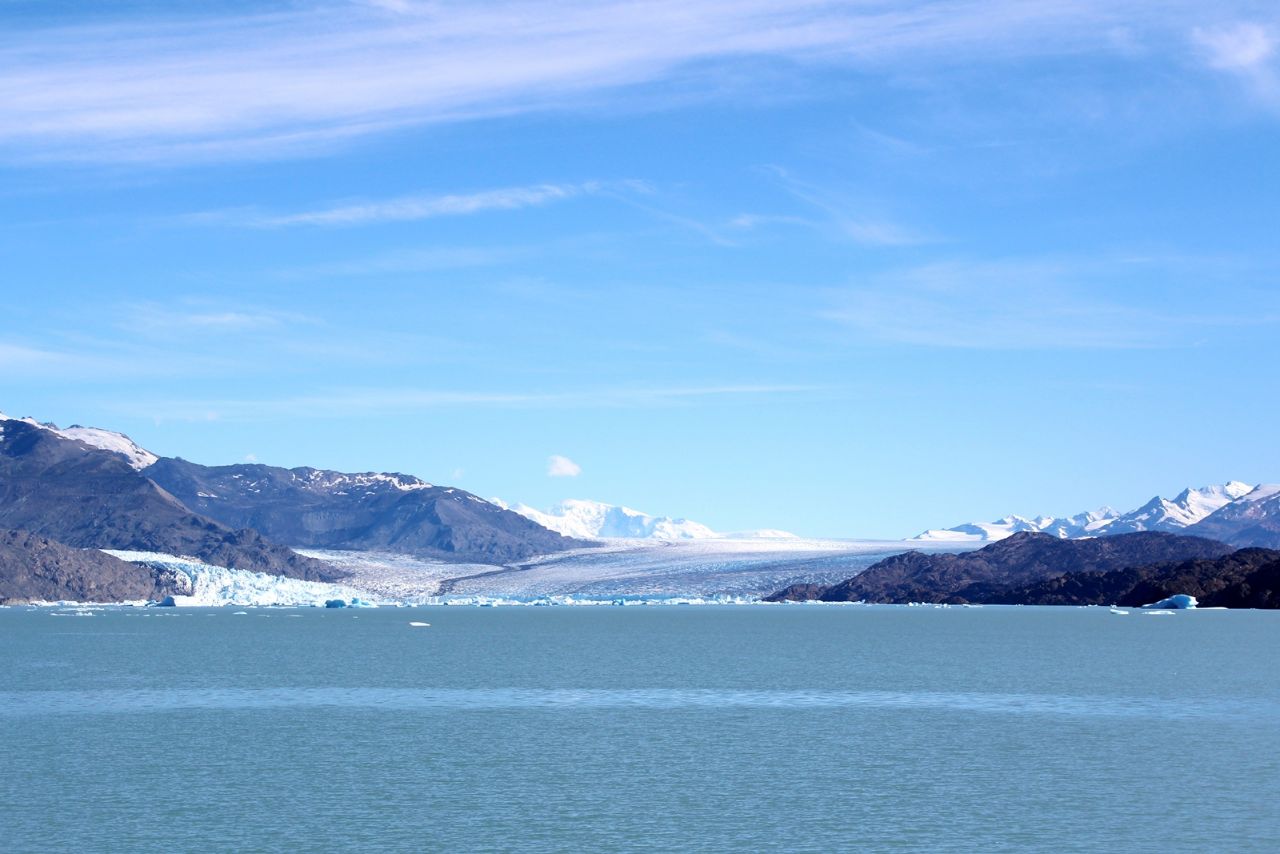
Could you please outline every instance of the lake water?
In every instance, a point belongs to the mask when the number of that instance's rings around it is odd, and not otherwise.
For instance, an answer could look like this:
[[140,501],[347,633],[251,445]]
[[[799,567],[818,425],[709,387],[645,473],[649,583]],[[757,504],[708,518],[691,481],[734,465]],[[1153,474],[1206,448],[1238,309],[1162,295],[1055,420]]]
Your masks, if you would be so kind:
[[11,852],[79,851],[522,850],[1280,851],[1280,613],[1216,611],[1118,617],[1103,609],[750,607],[460,608],[352,610],[108,609],[89,617],[55,616],[50,610],[0,609],[0,733],[0,849]]

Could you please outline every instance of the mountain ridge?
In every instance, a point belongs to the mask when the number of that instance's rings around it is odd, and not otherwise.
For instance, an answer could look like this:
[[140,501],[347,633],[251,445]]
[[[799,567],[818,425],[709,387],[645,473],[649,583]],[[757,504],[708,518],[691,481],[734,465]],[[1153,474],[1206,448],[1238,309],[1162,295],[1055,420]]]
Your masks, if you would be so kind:
[[252,528],[272,538],[302,548],[381,550],[429,556],[441,559],[499,564],[587,545],[544,528],[521,515],[499,507],[459,488],[434,485],[406,474],[369,472],[352,474],[308,467],[286,468],[257,463],[206,466],[178,458],[161,458],[143,472],[189,507],[224,524]]

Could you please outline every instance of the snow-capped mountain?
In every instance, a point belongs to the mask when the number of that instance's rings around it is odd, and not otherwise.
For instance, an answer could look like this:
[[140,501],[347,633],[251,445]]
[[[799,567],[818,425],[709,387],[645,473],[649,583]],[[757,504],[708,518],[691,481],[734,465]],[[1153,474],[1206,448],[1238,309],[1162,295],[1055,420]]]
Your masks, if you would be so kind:
[[1255,488],[1238,480],[1223,484],[1186,489],[1172,500],[1157,496],[1136,510],[1121,514],[1109,507],[1069,517],[1039,517],[1032,519],[1019,516],[1008,516],[990,523],[969,523],[945,529],[929,529],[911,540],[926,542],[992,542],[1025,531],[1048,533],[1063,538],[1075,538],[1147,531],[1178,532],[1198,523],[1252,492]]
[[1106,528],[1107,535],[1148,530],[1163,531],[1179,531],[1201,521],[1230,503],[1250,493],[1255,487],[1239,481],[1232,481],[1225,484],[1207,486],[1196,489],[1187,489],[1171,500],[1156,496],[1140,508],[1115,519]]
[[68,439],[82,442],[92,447],[113,452],[124,457],[135,470],[142,470],[157,461],[159,457],[151,452],[143,449],[122,433],[96,428],[75,425],[62,429],[51,423],[41,423],[29,417],[14,419],[0,412],[0,421],[19,421],[51,432]]
[[700,523],[685,519],[650,515],[627,507],[582,499],[567,499],[545,512],[524,504],[508,505],[499,499],[493,499],[494,503],[520,514],[544,527],[570,537],[582,539],[645,539],[668,540],[735,538],[790,538],[795,536],[784,531],[770,530],[739,532],[729,534],[719,533]]
[[1188,533],[1227,542],[1240,547],[1252,546],[1268,548],[1280,548],[1280,484],[1262,484],[1218,510],[1188,529]]

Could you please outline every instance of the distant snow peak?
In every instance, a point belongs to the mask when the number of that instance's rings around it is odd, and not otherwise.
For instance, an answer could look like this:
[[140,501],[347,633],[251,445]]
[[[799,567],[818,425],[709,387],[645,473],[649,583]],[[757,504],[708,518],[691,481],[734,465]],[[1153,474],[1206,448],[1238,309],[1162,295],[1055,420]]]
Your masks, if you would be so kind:
[[493,499],[493,503],[524,516],[544,527],[570,537],[582,539],[621,539],[684,540],[734,538],[789,538],[795,535],[776,530],[722,534],[700,523],[686,519],[651,515],[623,506],[582,499],[566,499],[545,512],[524,504],[509,505],[499,499]]
[[1245,500],[1260,489],[1239,481],[1231,481],[1226,483],[1184,490],[1171,500],[1156,496],[1138,509],[1122,514],[1109,507],[1069,517],[1038,517],[1033,520],[1018,516],[1009,516],[991,523],[969,523],[945,529],[930,529],[910,539],[925,542],[990,542],[1000,540],[1024,531],[1042,532],[1066,539],[1144,531],[1178,531],[1196,524],[1234,501]]
[[89,446],[118,454],[124,457],[135,470],[145,469],[159,459],[157,455],[140,447],[124,434],[103,429],[73,425],[64,429],[58,428],[55,424],[38,422],[30,417],[15,419],[0,413],[0,421],[13,420],[22,422],[54,433],[65,438],[81,442]]

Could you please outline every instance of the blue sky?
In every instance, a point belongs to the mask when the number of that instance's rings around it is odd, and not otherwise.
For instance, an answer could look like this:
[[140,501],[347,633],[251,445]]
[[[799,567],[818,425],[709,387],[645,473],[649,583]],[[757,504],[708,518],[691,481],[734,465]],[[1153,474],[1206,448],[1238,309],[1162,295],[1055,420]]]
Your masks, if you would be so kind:
[[1005,513],[1069,513],[1109,503],[1124,509],[1191,484],[1280,479],[1276,434],[1280,342],[1280,9],[1266,2],[844,2],[683,0],[679,2],[183,4],[0,0],[0,288],[0,411],[121,429],[152,450],[213,464],[241,461],[404,472],[536,506],[582,496],[695,519],[724,530],[775,526],[808,535],[891,536]]

